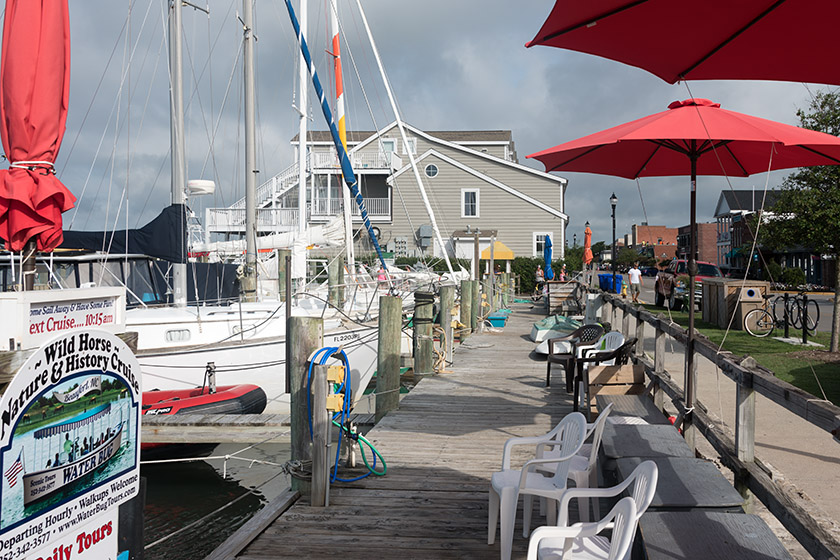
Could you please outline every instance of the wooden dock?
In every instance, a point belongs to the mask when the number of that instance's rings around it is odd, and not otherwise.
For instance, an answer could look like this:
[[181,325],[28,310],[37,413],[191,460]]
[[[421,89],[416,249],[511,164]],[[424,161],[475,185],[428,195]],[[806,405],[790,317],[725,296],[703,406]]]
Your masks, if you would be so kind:
[[[510,437],[545,433],[572,409],[570,394],[565,394],[565,383],[553,383],[550,389],[545,388],[545,363],[529,356],[535,344],[526,338],[534,321],[544,317],[531,312],[528,305],[517,305],[503,332],[472,335],[456,351],[451,373],[423,379],[401,402],[399,409],[390,413],[366,435],[387,461],[387,476],[331,485],[328,508],[312,508],[306,495],[289,507],[266,507],[281,515],[269,524],[265,516],[237,533],[209,558],[238,558],[244,560],[295,558],[395,559],[422,558],[499,558],[499,536],[493,546],[486,545],[489,476],[500,468],[503,443]],[[513,547],[514,558],[525,558],[527,540],[522,538],[519,515]],[[524,460],[528,453],[524,450],[515,459]]]

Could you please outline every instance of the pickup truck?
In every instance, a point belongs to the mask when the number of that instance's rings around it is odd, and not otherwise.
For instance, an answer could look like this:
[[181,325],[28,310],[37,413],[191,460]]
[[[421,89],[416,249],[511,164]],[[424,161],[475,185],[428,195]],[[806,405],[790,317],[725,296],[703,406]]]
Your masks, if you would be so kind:
[[[687,287],[678,278],[688,274],[687,267],[687,261],[683,259],[674,259],[667,267],[656,275],[654,288],[655,298],[655,304],[662,307],[666,306],[675,311],[681,309]],[[698,269],[697,280],[704,278],[723,276],[718,266],[712,263],[697,261]],[[698,299],[703,295],[701,291],[695,290],[694,298],[695,303],[699,303]]]

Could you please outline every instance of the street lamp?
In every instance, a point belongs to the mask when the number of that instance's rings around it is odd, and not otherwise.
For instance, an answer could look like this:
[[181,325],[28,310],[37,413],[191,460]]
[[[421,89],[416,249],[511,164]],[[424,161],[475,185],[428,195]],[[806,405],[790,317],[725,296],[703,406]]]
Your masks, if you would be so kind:
[[616,247],[616,237],[615,226],[616,222],[615,217],[615,212],[618,199],[614,193],[609,198],[612,210],[612,283],[614,293],[618,293],[616,282],[616,264],[617,260]]

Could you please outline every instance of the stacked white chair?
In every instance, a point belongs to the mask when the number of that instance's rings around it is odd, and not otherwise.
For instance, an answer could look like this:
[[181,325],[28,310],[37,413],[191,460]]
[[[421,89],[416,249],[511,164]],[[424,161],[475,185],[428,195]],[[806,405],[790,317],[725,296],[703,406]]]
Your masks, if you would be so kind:
[[[488,544],[494,544],[497,524],[500,520],[501,548],[501,560],[509,560],[511,555],[513,533],[519,494],[526,496],[523,514],[524,533],[526,537],[529,530],[531,513],[531,500],[533,496],[545,498],[549,504],[549,524],[556,523],[557,503],[566,488],[570,464],[582,446],[586,433],[586,419],[582,414],[575,412],[567,415],[551,433],[553,433],[552,444],[558,454],[552,458],[534,459],[526,462],[521,470],[511,469],[511,456],[512,448],[517,445],[535,445],[544,441],[545,436],[518,438],[511,438],[506,442],[503,453],[502,470],[492,475],[489,496],[488,529]],[[538,466],[552,465],[553,471],[552,476],[545,476],[536,470]]]

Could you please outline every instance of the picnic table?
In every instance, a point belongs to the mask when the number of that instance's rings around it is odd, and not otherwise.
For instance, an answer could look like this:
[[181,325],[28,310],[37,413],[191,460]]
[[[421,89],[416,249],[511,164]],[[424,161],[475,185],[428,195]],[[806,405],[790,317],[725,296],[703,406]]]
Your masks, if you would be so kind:
[[653,460],[658,468],[658,481],[656,490],[649,510],[677,511],[690,509],[703,508],[734,512],[742,512],[743,498],[712,462],[702,459],[690,457],[626,457],[615,460],[616,479],[625,480],[643,460]]
[[678,512],[662,512],[649,510],[640,518],[639,529],[647,560],[685,560],[708,559],[745,560],[786,560],[792,558],[774,533],[759,516],[748,514],[728,513],[710,510],[693,510]]
[[650,458],[655,457],[694,457],[694,454],[676,428],[669,423],[665,425],[631,425],[613,424],[608,422],[605,426],[602,438],[601,451],[606,458],[615,459],[630,457]]
[[650,398],[645,395],[617,394],[612,395],[608,394],[598,394],[595,398],[598,409],[603,410],[612,402],[613,407],[610,413],[610,417],[635,417],[650,424],[670,425],[670,420],[656,406]]

